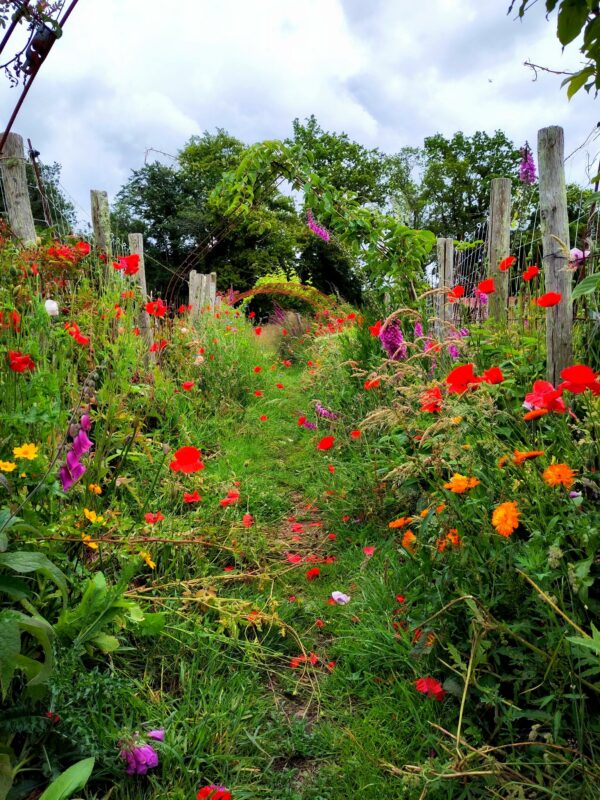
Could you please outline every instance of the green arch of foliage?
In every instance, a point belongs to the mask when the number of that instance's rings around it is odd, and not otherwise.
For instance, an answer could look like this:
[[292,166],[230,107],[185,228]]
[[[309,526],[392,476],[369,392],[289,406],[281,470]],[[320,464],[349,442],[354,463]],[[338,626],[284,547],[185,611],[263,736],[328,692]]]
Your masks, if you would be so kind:
[[213,208],[227,218],[247,215],[255,202],[276,182],[287,180],[294,190],[302,193],[306,207],[311,209],[321,224],[325,225],[336,242],[350,251],[361,265],[363,276],[373,289],[389,291],[398,302],[415,299],[418,290],[424,287],[423,264],[435,242],[435,235],[429,231],[416,230],[401,224],[391,215],[359,203],[353,193],[339,191],[311,169],[311,154],[298,145],[289,146],[276,140],[257,143],[247,149],[237,169],[225,174],[210,196],[210,202]]

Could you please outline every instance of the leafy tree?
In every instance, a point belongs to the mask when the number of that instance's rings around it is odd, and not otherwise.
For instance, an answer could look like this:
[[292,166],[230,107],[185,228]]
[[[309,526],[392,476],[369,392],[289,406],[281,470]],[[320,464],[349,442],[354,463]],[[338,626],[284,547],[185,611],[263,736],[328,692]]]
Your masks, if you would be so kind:
[[425,138],[423,155],[424,171],[419,191],[414,195],[420,224],[439,235],[463,239],[473,232],[478,224],[484,221],[488,211],[491,182],[494,177],[511,177],[516,186],[518,182],[517,168],[520,160],[520,152],[502,131],[497,131],[491,136],[484,132],[478,131],[470,137],[459,131],[450,139],[440,134]]
[[[544,0],[547,16],[558,7],[557,20],[557,37],[564,48],[584,33],[579,50],[586,62],[582,68],[565,79],[561,85],[566,86],[569,99],[583,87],[589,93],[593,87],[597,95],[600,88],[600,2],[596,0],[549,0]],[[527,11],[536,4],[538,0],[512,0],[508,12],[509,14],[519,2],[518,15],[521,19]]]
[[[51,164],[39,164],[40,176],[48,201],[53,228],[59,237],[63,236],[65,232],[71,232],[76,224],[77,218],[74,206],[64,193],[60,185],[61,165],[55,162]],[[45,219],[42,200],[33,169],[29,161],[26,165],[26,175],[31,208],[36,227],[42,229],[49,228]],[[7,213],[3,194],[0,192],[0,214],[3,215]]]

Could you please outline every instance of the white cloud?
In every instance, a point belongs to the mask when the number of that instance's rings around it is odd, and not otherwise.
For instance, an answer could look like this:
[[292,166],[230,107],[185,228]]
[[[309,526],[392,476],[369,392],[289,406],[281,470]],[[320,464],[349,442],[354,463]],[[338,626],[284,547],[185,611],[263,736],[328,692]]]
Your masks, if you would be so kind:
[[[314,113],[325,129],[344,131],[363,143],[392,151],[406,144],[419,145],[429,133],[504,129],[515,141],[535,143],[538,127],[560,123],[566,130],[567,153],[579,145],[595,123],[592,101],[584,95],[568,103],[556,77],[542,75],[536,83],[522,62],[527,59],[561,69],[577,65],[576,53],[562,54],[552,26],[535,6],[522,23],[507,17],[503,2],[473,4],[470,0],[431,0],[415,4],[393,0],[220,0],[179,0],[176,6],[159,0],[81,0],[36,81],[14,130],[31,137],[45,160],[63,163],[63,183],[82,207],[87,208],[89,188],[106,188],[113,196],[132,169],[142,165],[147,147],[174,153],[191,135],[220,126],[247,142],[289,135],[292,119]],[[0,85],[0,102],[7,111],[16,100],[17,91]],[[583,179],[582,160],[569,162],[570,179]]]

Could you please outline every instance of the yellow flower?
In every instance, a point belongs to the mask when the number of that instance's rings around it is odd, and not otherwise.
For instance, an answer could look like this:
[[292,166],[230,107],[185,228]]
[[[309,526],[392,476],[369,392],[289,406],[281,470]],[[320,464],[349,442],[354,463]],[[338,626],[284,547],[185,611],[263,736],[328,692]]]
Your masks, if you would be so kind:
[[151,556],[149,552],[145,550],[141,550],[139,553],[140,556],[145,562],[150,569],[155,569],[156,565]]
[[452,418],[451,419],[452,424],[457,425],[458,425],[462,422],[463,418],[464,417],[458,416],[456,416]]
[[97,495],[101,495],[102,493],[102,489],[98,484],[90,483],[88,486],[88,490],[92,493]]
[[509,501],[501,504],[496,507],[492,515],[492,523],[498,534],[508,538],[519,525],[519,519],[520,513],[517,507],[517,503],[513,501]]
[[95,511],[84,508],[83,513],[87,520],[93,524],[97,523],[100,524],[104,524],[104,518],[96,513]]
[[81,537],[84,545],[93,550],[98,550],[98,543],[92,540],[91,536],[82,532]]
[[448,489],[454,493],[462,493],[480,484],[479,480],[473,477],[469,477],[462,475],[459,473],[455,473],[452,477],[449,482],[444,484],[444,488]]
[[32,443],[26,443],[19,447],[13,448],[13,454],[16,458],[29,460],[33,460],[37,457],[38,453],[38,447]]
[[567,464],[552,464],[544,471],[543,476],[544,481],[550,486],[555,486],[562,485],[569,489],[572,487],[575,473]]
[[0,472],[12,472],[18,466],[13,462],[0,460]]

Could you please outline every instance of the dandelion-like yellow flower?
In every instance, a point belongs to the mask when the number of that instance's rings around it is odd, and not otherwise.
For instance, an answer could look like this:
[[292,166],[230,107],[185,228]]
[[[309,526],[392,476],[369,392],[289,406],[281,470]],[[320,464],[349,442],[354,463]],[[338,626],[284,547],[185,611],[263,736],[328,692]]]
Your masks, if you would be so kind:
[[139,552],[140,557],[144,560],[148,567],[153,570],[156,566],[156,564],[153,560],[150,553],[144,549]]
[[82,532],[81,536],[83,542],[85,546],[93,550],[98,550],[98,543],[92,540],[91,535]]
[[456,416],[452,418],[451,419],[452,424],[457,425],[458,425],[462,422],[463,418],[462,416]]
[[104,524],[104,518],[96,513],[95,511],[84,508],[83,513],[87,520],[93,524],[97,523],[98,524]]
[[16,469],[17,465],[13,462],[0,460],[0,472],[4,472],[9,473]]
[[552,464],[544,471],[543,476],[544,481],[550,486],[555,486],[562,485],[569,489],[572,487],[575,475],[575,473],[567,464]]
[[33,460],[37,457],[38,453],[38,447],[32,443],[26,443],[21,446],[13,448],[13,454],[15,458],[29,460]]
[[90,483],[88,486],[88,490],[92,493],[97,495],[101,495],[102,493],[102,489],[99,485],[94,483]]
[[454,493],[462,493],[480,484],[479,480],[473,477],[468,477],[456,472],[450,480],[450,481],[444,484],[444,488],[448,489]]
[[496,507],[492,515],[492,524],[498,533],[505,537],[509,537],[518,526],[520,513],[516,502],[512,501],[508,501]]

